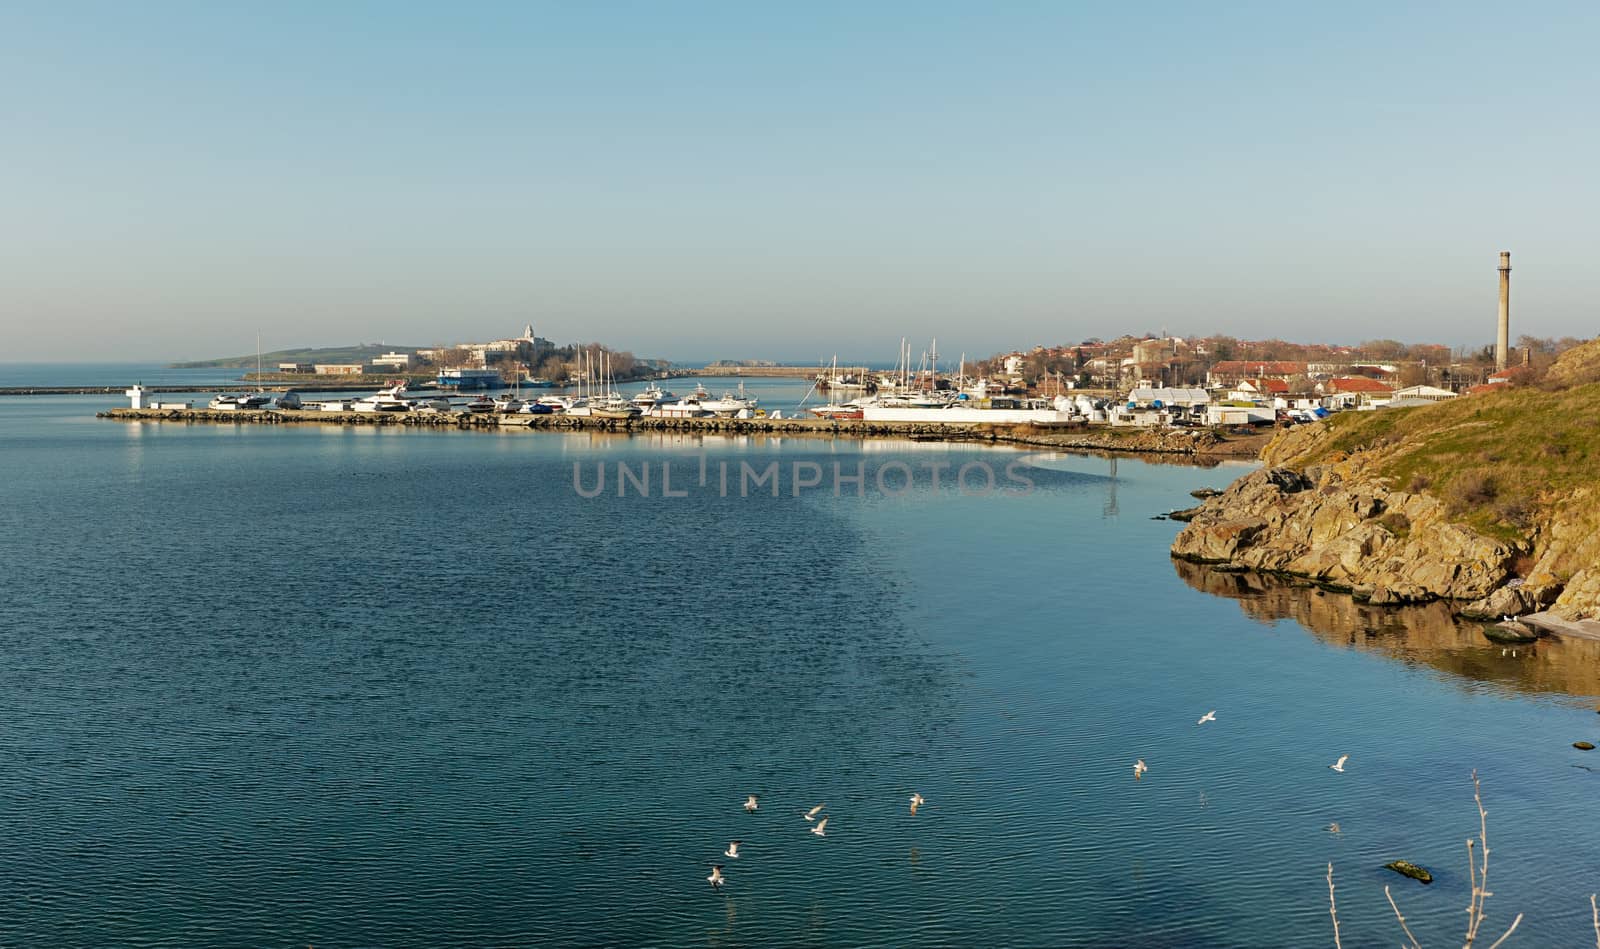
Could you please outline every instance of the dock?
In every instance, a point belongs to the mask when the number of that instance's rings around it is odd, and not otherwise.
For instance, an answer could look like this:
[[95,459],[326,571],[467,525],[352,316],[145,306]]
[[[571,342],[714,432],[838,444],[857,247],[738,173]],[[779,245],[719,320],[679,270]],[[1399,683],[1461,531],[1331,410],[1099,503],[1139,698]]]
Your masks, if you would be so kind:
[[299,409],[244,410],[117,408],[97,413],[100,418],[129,422],[189,424],[365,426],[490,431],[565,432],[589,431],[622,434],[659,434],[802,436],[862,439],[883,438],[925,442],[989,442],[1065,450],[1202,457],[1215,459],[1255,457],[1266,436],[1227,437],[1211,430],[1165,429],[1113,429],[1105,426],[1041,427],[1025,424],[945,424],[926,422],[871,422],[860,420],[807,418],[674,418],[646,417],[615,419],[582,416],[449,412],[333,412]]

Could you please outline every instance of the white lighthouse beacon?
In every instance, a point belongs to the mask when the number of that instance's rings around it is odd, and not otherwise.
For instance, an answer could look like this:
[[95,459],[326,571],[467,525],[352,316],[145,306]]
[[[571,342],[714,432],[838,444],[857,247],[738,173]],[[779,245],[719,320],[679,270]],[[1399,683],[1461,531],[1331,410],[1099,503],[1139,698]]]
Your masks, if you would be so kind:
[[125,391],[125,394],[130,400],[132,410],[143,409],[147,407],[145,400],[148,390],[140,383],[136,383],[133,387]]

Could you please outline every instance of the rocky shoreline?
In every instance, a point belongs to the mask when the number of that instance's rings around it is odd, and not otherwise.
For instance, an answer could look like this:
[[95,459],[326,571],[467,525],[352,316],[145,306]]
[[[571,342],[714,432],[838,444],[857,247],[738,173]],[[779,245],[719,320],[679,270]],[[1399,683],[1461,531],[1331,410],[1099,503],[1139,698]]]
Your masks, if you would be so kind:
[[1262,436],[1228,438],[1207,430],[1127,430],[1042,428],[1029,425],[978,425],[814,419],[654,418],[614,419],[559,415],[508,415],[453,412],[425,413],[371,413],[282,410],[238,411],[202,409],[116,409],[98,413],[98,417],[126,421],[231,424],[310,424],[360,426],[391,426],[472,430],[589,431],[620,433],[677,433],[749,435],[791,435],[860,438],[897,438],[917,441],[986,442],[1052,449],[1185,457],[1201,463],[1254,457],[1266,439]]
[[1447,503],[1427,492],[1398,490],[1375,474],[1375,451],[1334,452],[1315,465],[1294,464],[1323,433],[1299,430],[1280,434],[1262,453],[1267,466],[1237,480],[1224,491],[1183,514],[1189,522],[1172,543],[1171,556],[1226,571],[1252,571],[1303,579],[1378,606],[1447,601],[1457,615],[1485,621],[1517,615],[1537,632],[1595,636],[1600,618],[1600,537],[1569,520],[1554,518],[1536,524],[1523,536],[1493,537],[1465,525]]

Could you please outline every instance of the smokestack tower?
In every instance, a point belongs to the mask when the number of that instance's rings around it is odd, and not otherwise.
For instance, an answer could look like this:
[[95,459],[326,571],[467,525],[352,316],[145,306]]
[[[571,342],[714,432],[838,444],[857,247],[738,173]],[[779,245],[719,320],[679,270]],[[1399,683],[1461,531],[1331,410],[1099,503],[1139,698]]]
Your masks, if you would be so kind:
[[1511,265],[1510,260],[1510,252],[1504,251],[1499,254],[1499,306],[1495,356],[1495,369],[1499,371],[1506,369],[1508,364],[1509,342],[1509,310]]

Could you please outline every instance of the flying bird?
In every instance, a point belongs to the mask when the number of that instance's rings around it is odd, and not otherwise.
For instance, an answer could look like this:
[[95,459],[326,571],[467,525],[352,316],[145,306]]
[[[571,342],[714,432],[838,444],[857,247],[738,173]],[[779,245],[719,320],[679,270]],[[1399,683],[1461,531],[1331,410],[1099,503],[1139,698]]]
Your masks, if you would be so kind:
[[736,859],[740,856],[738,851],[741,841],[737,840],[732,840],[723,854],[729,858]]
[[1329,768],[1343,774],[1345,763],[1351,757],[1347,754],[1341,756],[1337,761],[1329,766]]
[[824,818],[811,829],[812,833],[820,837],[826,836],[825,829],[828,822],[829,818]]
[[1202,725],[1208,722],[1214,722],[1216,719],[1216,710],[1210,710],[1197,721],[1197,725]]
[[706,878],[714,889],[720,889],[725,881],[722,872],[722,865],[717,865],[713,864],[711,874]]
[[1142,776],[1148,769],[1144,759],[1137,759],[1133,766],[1133,770],[1136,781],[1140,780]]
[[815,821],[817,814],[825,808],[826,804],[820,804],[806,812],[803,812],[803,815],[807,821]]
[[920,806],[926,802],[923,796],[915,792],[910,796],[910,814],[915,816]]
[[753,794],[748,796],[744,804],[744,809],[749,813],[755,812],[758,808],[758,799],[756,795]]

